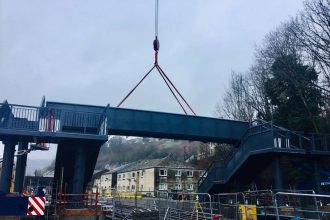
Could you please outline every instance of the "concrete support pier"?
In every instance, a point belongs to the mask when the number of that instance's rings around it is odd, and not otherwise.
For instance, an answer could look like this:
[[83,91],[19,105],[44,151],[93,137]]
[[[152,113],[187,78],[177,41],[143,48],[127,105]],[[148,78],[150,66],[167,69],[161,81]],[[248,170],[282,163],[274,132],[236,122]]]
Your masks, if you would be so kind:
[[3,158],[1,175],[0,184],[0,191],[4,193],[9,193],[11,184],[13,167],[14,163],[14,158],[15,148],[16,142],[12,140],[8,140],[3,142],[4,146]]
[[[23,154],[18,156],[17,157],[16,168],[15,175],[14,192],[17,192],[22,193],[24,180],[26,168],[27,158],[27,154]],[[28,142],[19,142],[18,145],[18,151],[28,150]]]
[[277,155],[274,159],[274,175],[275,185],[275,189],[279,190],[283,189],[282,174],[280,164],[280,157],[278,156]]

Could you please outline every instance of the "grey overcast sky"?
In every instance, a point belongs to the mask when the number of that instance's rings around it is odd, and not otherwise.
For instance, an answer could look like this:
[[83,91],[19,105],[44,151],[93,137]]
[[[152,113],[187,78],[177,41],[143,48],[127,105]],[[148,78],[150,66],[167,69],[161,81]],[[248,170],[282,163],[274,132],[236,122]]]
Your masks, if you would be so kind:
[[[100,0],[96,1],[78,0],[0,0],[0,101],[7,99],[11,103],[31,105],[39,105],[41,99],[44,94],[47,100],[98,105],[116,105],[153,65],[154,52],[152,46],[154,35],[154,0]],[[231,71],[246,71],[253,60],[255,45],[261,44],[265,35],[302,9],[302,0],[160,0],[159,17],[159,34],[160,44],[159,61],[160,65],[189,102],[198,115],[213,116],[215,105],[221,99],[230,78]],[[122,107],[170,112],[182,113],[180,108],[157,73],[153,72]]]

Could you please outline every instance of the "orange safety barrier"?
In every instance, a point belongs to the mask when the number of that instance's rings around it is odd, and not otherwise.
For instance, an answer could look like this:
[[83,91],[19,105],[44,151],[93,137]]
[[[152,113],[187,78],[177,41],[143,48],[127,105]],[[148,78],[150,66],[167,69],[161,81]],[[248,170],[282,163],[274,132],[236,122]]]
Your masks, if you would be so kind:
[[95,193],[73,194],[59,193],[57,199],[57,206],[59,210],[63,210],[63,209],[75,207],[86,208],[92,208],[96,209],[98,206],[99,199],[99,195],[98,191]]

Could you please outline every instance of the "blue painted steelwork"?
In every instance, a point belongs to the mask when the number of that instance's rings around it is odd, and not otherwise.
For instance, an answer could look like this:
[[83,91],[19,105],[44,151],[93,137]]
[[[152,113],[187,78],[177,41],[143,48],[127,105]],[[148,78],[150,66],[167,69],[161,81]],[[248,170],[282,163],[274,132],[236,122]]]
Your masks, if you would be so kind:
[[0,195],[0,216],[25,216],[27,215],[28,201],[28,197],[8,197],[4,195]]
[[[203,141],[233,143],[240,139],[249,126],[248,122],[231,120],[203,117],[189,116],[185,115],[129,109],[96,106],[71,104],[54,102],[47,102],[46,107],[54,109],[61,109],[61,111],[68,111],[72,114],[77,115],[74,117],[78,118],[77,114],[80,112],[86,114],[89,112],[96,114],[104,115],[104,119],[99,120],[103,122],[107,121],[106,127],[108,135],[136,136],[190,140],[194,140]],[[104,128],[104,124],[99,124],[100,128]],[[78,123],[75,127],[79,127]]]
[[36,138],[41,142],[56,143],[63,139],[84,139],[99,140],[103,142],[107,140],[107,132],[104,121],[105,119],[105,114],[103,113],[70,110],[64,109],[58,109],[46,107],[38,107],[18,105],[0,104],[0,138],[3,139],[10,137],[14,137],[31,142]]
[[109,108],[108,126],[109,134],[117,135],[150,137],[189,140],[194,140],[206,142],[211,142],[234,143],[239,140],[250,125],[246,122],[212,118],[191,116],[176,114],[127,109],[115,108]]
[[[87,157],[88,157],[86,149],[83,147],[78,147],[75,154],[74,169],[75,170],[73,178],[73,188],[72,193],[75,194],[81,194],[84,190],[84,183],[85,177],[86,163]],[[74,208],[82,208],[83,204],[78,202],[83,200],[83,197],[80,195],[77,195],[72,199],[78,203],[74,204]]]
[[[64,179],[68,184],[69,193],[81,191],[81,183],[73,184],[73,176],[80,181],[84,179],[83,187],[86,185],[92,174],[100,146],[107,141],[109,135],[138,136],[190,140],[236,144],[237,148],[233,150],[231,155],[224,161],[215,163],[213,169],[209,170],[208,175],[200,185],[200,191],[207,191],[215,184],[223,184],[227,182],[252,158],[259,155],[274,154],[307,154],[311,156],[325,155],[330,157],[330,150],[327,145],[330,140],[329,136],[325,136],[313,134],[307,136],[281,128],[265,122],[258,122],[251,125],[247,122],[203,117],[128,109],[114,108],[107,106],[98,106],[52,102],[43,103],[41,107],[5,104],[0,104],[0,140],[9,140],[32,142],[59,143],[56,161],[55,179],[59,181],[61,168],[64,167]],[[75,154],[82,145],[86,149],[89,156],[88,160],[83,160]],[[81,172],[74,170],[72,164],[74,160],[84,163],[85,171]],[[4,164],[10,164],[10,160],[6,160]]]
[[[244,165],[250,159],[260,155],[259,158],[266,157],[265,155],[271,155],[275,156],[279,154],[285,155],[307,155],[311,157],[324,156],[330,156],[330,148],[326,144],[330,139],[330,135],[319,135],[313,134],[303,136],[301,133],[289,131],[289,130],[276,126],[271,123],[259,121],[254,125],[249,128],[242,138],[238,145],[224,161],[218,161],[209,168],[207,175],[201,178],[199,185],[199,192],[207,192],[214,186],[218,184],[226,184]],[[280,179],[278,179],[278,184],[280,187]]]
[[0,193],[9,193],[10,191],[10,187],[12,178],[12,174],[14,161],[14,157],[15,147],[16,143],[13,141],[5,141],[4,144],[3,162],[2,166],[0,184]]
[[[16,166],[15,179],[14,188],[14,192],[16,192],[21,193],[23,189],[23,185],[25,174],[27,158],[27,154],[23,154],[18,156],[17,157]],[[19,142],[18,145],[18,151],[28,150],[28,143],[26,142]]]
[[3,114],[3,121],[0,125],[0,135],[9,135],[31,137],[36,137],[40,139],[47,139],[48,142],[58,142],[60,138],[97,139],[107,140],[107,135],[141,136],[176,139],[197,140],[202,141],[233,143],[240,139],[248,127],[248,122],[202,117],[188,116],[184,115],[156,112],[95,106],[70,104],[51,102],[47,102],[45,107],[37,107],[17,105],[0,105],[0,110]]
[[275,185],[275,189],[283,189],[282,174],[280,164],[280,157],[278,156],[277,155],[274,159],[274,170],[275,168],[274,173]]

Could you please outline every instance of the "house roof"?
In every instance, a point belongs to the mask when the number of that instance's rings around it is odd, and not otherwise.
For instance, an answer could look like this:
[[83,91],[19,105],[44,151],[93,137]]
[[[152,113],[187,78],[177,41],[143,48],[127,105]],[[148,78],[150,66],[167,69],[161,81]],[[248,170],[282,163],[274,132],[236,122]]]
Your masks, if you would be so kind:
[[99,171],[94,171],[94,173],[92,177],[92,179],[96,179],[101,177],[104,173],[108,172],[108,170],[106,169]]
[[157,159],[143,160],[136,162],[134,162],[129,165],[123,169],[118,172],[125,172],[137,170],[152,168],[167,168],[186,169],[199,169],[195,165],[181,161],[176,160],[169,156],[168,157]]
[[125,164],[112,169],[112,170],[107,171],[109,172],[104,173],[104,175],[109,174],[121,172],[122,170],[128,167],[133,165],[134,164],[136,163],[134,162],[126,164]]

